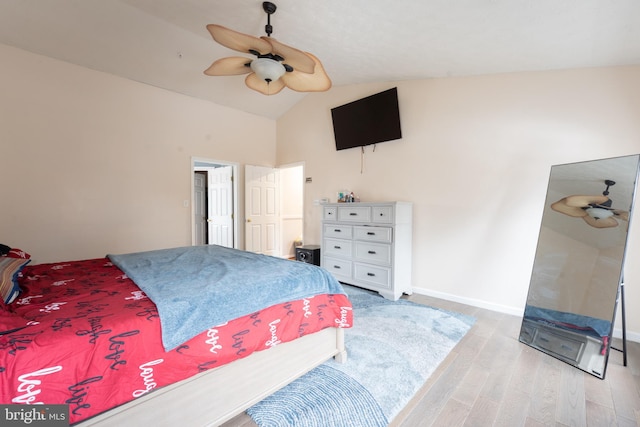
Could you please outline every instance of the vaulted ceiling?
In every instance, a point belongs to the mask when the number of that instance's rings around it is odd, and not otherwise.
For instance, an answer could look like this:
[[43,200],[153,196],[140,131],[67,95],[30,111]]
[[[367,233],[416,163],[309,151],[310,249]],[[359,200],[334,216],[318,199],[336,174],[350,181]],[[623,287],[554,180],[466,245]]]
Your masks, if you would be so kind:
[[[274,37],[281,42],[312,53],[320,59],[335,86],[382,81],[396,81],[439,77],[640,64],[640,0],[393,0],[273,0],[278,9],[271,19]],[[265,36],[266,15],[259,0],[1,0],[0,5],[0,43],[199,98],[275,120],[306,95],[286,89],[276,95],[264,96],[244,86],[244,76],[207,77],[202,73],[215,59],[239,54],[214,42],[206,29],[207,24],[216,23],[253,36]]]

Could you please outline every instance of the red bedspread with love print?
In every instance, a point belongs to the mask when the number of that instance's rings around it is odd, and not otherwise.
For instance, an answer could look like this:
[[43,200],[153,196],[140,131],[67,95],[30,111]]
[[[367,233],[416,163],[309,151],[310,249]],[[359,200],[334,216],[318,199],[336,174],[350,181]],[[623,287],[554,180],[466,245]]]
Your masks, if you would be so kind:
[[16,301],[8,306],[0,306],[0,403],[45,404],[69,404],[70,423],[75,423],[143,395],[151,390],[179,381],[206,370],[215,368],[250,354],[328,327],[350,327],[352,323],[351,305],[345,295],[321,295],[273,306],[247,316],[211,328],[169,352],[165,352],[161,340],[160,323],[156,307],[137,286],[106,258],[27,266],[20,281],[22,292]]

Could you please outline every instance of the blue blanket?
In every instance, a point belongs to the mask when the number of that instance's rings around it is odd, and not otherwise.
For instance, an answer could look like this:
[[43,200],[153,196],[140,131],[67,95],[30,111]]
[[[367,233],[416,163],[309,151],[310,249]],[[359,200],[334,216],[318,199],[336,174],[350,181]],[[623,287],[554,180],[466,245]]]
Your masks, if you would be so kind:
[[211,327],[222,324],[235,318],[254,313],[269,306],[321,294],[345,294],[342,286],[328,271],[313,265],[214,245],[186,247],[118,255],[108,255],[109,259],[140,287],[157,306],[162,328],[162,341],[167,352]]
[[536,306],[526,305],[524,314],[524,318],[549,324],[558,328],[587,334],[596,338],[601,339],[610,335],[612,326],[610,321],[582,315],[537,307]]

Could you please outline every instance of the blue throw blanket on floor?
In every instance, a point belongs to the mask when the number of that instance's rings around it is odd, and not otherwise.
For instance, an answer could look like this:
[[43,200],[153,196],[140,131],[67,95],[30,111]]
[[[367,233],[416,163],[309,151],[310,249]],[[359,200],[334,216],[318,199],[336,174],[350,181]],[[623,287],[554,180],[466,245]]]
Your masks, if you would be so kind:
[[219,325],[238,317],[254,313],[269,306],[321,294],[345,294],[341,284],[327,271],[314,265],[213,245],[178,248],[119,255],[108,255],[109,259],[142,289],[157,307],[161,322],[163,344],[167,352],[211,327]]

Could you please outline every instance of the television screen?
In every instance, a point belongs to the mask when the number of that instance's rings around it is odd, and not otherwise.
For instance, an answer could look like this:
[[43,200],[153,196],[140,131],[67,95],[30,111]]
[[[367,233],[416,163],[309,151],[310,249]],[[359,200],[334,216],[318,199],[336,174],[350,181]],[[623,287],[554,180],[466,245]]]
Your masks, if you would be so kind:
[[335,108],[331,109],[336,147],[337,150],[359,147],[402,138],[400,123],[397,88],[393,88],[388,90],[369,96]]

